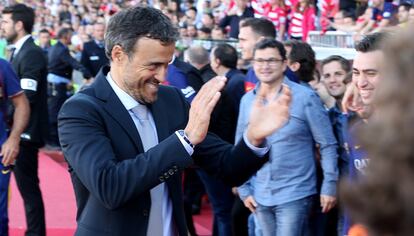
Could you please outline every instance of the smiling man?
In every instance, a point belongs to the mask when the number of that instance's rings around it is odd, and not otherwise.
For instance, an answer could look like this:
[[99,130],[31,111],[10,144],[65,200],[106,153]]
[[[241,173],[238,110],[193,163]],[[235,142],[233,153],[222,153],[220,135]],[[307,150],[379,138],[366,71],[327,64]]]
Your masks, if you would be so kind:
[[[356,51],[352,71],[352,82],[345,93],[342,104],[345,111],[354,110],[361,119],[354,123],[350,126],[346,141],[347,145],[347,152],[349,155],[349,175],[351,180],[355,180],[364,177],[366,168],[370,160],[360,142],[357,138],[356,132],[360,131],[370,119],[375,109],[373,102],[376,92],[377,86],[380,81],[382,76],[380,72],[380,68],[386,57],[380,45],[390,34],[382,32],[368,35],[363,38],[355,47]],[[350,226],[349,218],[345,218],[343,234],[347,234]]]
[[234,146],[220,140],[217,136],[207,132],[210,121],[210,115],[220,96],[220,91],[225,85],[224,77],[214,78],[204,85],[192,102],[191,109],[177,88],[159,85],[166,80],[167,68],[172,58],[178,33],[168,18],[161,11],[148,7],[135,7],[119,12],[110,19],[105,37],[106,54],[110,59],[110,65],[102,69],[91,86],[71,97],[63,106],[59,115],[59,135],[63,152],[69,164],[78,207],[76,235],[143,235],[156,236],[188,235],[183,208],[181,171],[194,163],[213,175],[222,179],[230,184],[239,184],[246,180],[267,160],[266,153],[269,147],[264,144],[264,139],[284,124],[289,116],[288,110],[290,99],[289,89],[285,88],[279,98],[265,105],[259,100],[254,107],[255,113],[250,118],[250,122],[243,139]]
[[284,84],[290,87],[292,94],[292,103],[290,109],[290,117],[288,123],[279,130],[268,137],[267,142],[272,144],[269,156],[270,160],[247,182],[238,188],[240,197],[251,211],[256,213],[260,227],[264,235],[287,235],[294,236],[307,235],[310,215],[318,193],[316,182],[315,142],[320,145],[321,161],[323,172],[323,182],[319,197],[323,213],[327,212],[336,205],[336,184],[338,175],[337,166],[337,150],[336,140],[333,134],[327,112],[317,94],[312,90],[289,80],[284,74],[287,66],[287,57],[283,44],[273,39],[264,39],[256,44],[253,55],[253,69],[260,81],[253,90],[244,95],[241,102],[236,134],[236,140],[240,140],[249,124],[249,116],[254,113],[254,101],[257,96],[263,96],[264,103],[271,102],[279,96]]
[[321,63],[321,71],[322,75],[321,80],[322,83],[326,88],[330,96],[331,96],[335,99],[331,101],[325,101],[325,105],[329,108],[336,106],[340,109],[341,100],[346,90],[346,82],[347,76],[351,70],[350,64],[348,60],[342,57],[337,55],[333,55],[325,59]]

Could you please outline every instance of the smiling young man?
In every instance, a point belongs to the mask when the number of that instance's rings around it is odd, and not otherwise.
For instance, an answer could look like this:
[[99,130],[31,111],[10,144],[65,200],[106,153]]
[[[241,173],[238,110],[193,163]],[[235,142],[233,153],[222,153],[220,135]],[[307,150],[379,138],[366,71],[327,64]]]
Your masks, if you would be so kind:
[[[348,87],[342,102],[342,106],[345,111],[354,110],[361,119],[350,126],[347,140],[348,146],[347,151],[349,155],[349,177],[353,181],[362,177],[363,178],[365,174],[365,170],[368,165],[370,160],[357,137],[356,133],[363,128],[372,116],[375,109],[373,102],[378,84],[381,79],[380,67],[386,57],[381,47],[381,43],[390,35],[383,33],[376,33],[365,36],[355,47],[356,51],[352,71],[352,82]],[[347,234],[351,223],[349,219],[345,219],[344,228],[344,234]],[[359,99],[352,99],[354,95]],[[353,104],[350,102],[354,100]]]
[[63,152],[69,164],[78,207],[77,218],[78,225],[75,235],[165,235],[188,235],[183,208],[181,171],[194,163],[208,172],[230,184],[241,184],[267,160],[265,156],[268,148],[264,143],[264,139],[285,123],[289,116],[288,111],[290,96],[289,89],[285,88],[280,98],[265,105],[258,101],[254,107],[256,112],[252,115],[244,138],[234,146],[222,141],[216,136],[207,132],[211,113],[220,96],[220,90],[225,86],[225,79],[221,77],[214,78],[204,85],[192,102],[191,109],[179,90],[173,87],[159,85],[166,80],[167,68],[173,56],[178,32],[167,17],[159,10],[148,7],[136,7],[121,11],[110,19],[105,37],[106,54],[110,59],[110,66],[103,68],[92,85],[71,97],[63,106],[59,115],[59,135]]
[[336,141],[332,131],[327,113],[316,93],[312,90],[289,80],[284,74],[287,64],[286,53],[283,44],[273,39],[264,39],[255,46],[253,61],[253,68],[260,82],[254,89],[242,97],[236,135],[236,140],[240,140],[242,135],[249,123],[248,118],[255,110],[252,110],[255,98],[261,95],[264,103],[271,102],[278,97],[284,84],[290,87],[292,94],[292,103],[290,107],[290,117],[288,123],[277,131],[266,138],[267,142],[271,144],[270,161],[266,164],[247,182],[238,188],[240,197],[251,211],[256,213],[260,227],[264,235],[284,235],[299,236],[308,234],[309,218],[317,192],[316,180],[315,143],[320,144],[321,162],[324,177],[320,197],[322,212],[328,212],[336,203],[337,161]]

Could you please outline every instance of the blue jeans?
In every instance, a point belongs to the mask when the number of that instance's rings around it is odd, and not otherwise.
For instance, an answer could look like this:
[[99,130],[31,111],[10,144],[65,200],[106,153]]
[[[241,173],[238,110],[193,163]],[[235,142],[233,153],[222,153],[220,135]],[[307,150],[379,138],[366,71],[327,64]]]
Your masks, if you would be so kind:
[[315,198],[314,196],[310,196],[305,198],[283,204],[278,205],[274,206],[265,206],[258,204],[258,207],[256,209],[256,215],[261,229],[264,236],[303,236],[309,234],[309,219],[314,202]]

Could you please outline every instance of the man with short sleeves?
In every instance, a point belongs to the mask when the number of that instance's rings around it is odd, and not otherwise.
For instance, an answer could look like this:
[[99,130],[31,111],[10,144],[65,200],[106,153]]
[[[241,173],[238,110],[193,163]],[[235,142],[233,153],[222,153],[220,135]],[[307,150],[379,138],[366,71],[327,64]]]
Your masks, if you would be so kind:
[[27,224],[27,234],[45,235],[45,225],[44,206],[39,185],[39,180],[37,171],[38,167],[38,154],[39,148],[43,146],[48,132],[47,87],[46,74],[47,76],[47,62],[42,49],[35,45],[31,35],[35,18],[35,14],[33,9],[23,4],[17,4],[6,8],[2,11],[3,15],[1,27],[3,34],[13,49],[10,59],[12,65],[20,81],[21,88],[23,89],[30,103],[30,118],[28,126],[21,136],[21,143],[19,156],[16,161],[14,171],[18,188],[22,196],[24,202]]
[[[30,110],[29,104],[26,97],[20,87],[18,79],[16,75],[8,62],[0,58],[0,143],[1,147],[0,156],[1,161],[0,166],[1,171],[0,176],[0,235],[8,235],[8,212],[7,208],[9,195],[8,195],[11,165],[13,165],[19,152],[20,137],[26,126],[28,121]],[[15,109],[15,110],[12,120],[13,123],[9,135],[8,133],[7,110],[8,102],[10,99]]]

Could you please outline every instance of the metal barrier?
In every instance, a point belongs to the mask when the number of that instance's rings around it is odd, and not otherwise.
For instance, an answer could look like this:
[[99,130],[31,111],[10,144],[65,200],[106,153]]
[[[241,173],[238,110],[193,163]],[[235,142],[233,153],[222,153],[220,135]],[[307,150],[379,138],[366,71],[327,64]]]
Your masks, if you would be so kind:
[[310,31],[308,37],[308,43],[313,47],[320,47],[341,48],[353,48],[354,44],[353,33],[350,33],[338,31],[328,31],[324,33],[320,31]]
[[185,50],[191,46],[195,46],[195,45],[204,47],[205,49],[209,51],[215,46],[221,43],[225,43],[229,44],[237,49],[238,40],[222,40],[204,39],[200,39],[184,38],[180,38],[176,43],[176,48],[181,51]]

